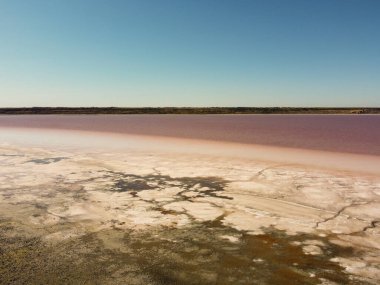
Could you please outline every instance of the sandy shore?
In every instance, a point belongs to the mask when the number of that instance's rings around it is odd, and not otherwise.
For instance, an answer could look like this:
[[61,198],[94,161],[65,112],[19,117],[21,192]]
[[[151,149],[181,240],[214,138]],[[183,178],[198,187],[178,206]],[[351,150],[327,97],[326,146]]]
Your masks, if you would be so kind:
[[0,247],[0,283],[42,281],[46,284],[80,283],[85,284],[207,284],[360,284],[377,284],[380,280],[380,245],[379,241],[380,207],[380,158],[375,156],[292,149],[230,143],[214,143],[196,140],[45,130],[27,130],[4,128],[0,130]]

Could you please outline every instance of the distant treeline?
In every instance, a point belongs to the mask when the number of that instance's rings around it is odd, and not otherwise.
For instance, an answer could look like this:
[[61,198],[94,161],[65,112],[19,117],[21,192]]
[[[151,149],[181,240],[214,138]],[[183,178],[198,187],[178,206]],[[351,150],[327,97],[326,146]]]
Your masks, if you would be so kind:
[[380,108],[312,108],[302,107],[304,108],[292,107],[193,107],[157,107],[130,108],[108,107],[33,107],[29,108],[0,108],[0,114],[9,114],[15,115],[20,114],[380,114]]

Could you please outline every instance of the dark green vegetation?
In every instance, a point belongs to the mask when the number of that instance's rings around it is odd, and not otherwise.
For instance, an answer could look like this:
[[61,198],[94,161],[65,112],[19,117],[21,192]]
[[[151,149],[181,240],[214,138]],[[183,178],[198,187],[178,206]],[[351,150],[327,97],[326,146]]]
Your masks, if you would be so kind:
[[146,107],[142,108],[129,108],[107,107],[35,107],[31,108],[0,108],[0,114],[81,114],[380,114],[380,108],[365,108],[361,107],[355,108],[312,108],[274,107],[202,107],[197,108],[185,107],[173,107],[151,108]]

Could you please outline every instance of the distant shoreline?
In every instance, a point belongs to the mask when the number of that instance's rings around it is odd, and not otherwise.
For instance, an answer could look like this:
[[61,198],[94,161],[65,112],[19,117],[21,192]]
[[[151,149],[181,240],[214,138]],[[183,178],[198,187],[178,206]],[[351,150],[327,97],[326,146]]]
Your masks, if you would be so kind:
[[364,107],[340,108],[318,107],[313,108],[303,107],[140,107],[133,108],[109,107],[26,107],[24,108],[0,108],[0,115],[26,115],[59,114],[71,114],[69,115],[78,114],[380,114],[380,108],[368,108]]

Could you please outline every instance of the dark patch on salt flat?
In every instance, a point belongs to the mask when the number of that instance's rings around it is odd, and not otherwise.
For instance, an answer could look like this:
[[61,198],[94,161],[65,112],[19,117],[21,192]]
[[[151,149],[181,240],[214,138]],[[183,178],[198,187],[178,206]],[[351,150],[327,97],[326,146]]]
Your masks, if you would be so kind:
[[67,159],[66,157],[54,157],[52,158],[33,159],[29,160],[28,159],[27,163],[30,162],[37,164],[49,164],[58,162],[62,160]]
[[16,154],[0,154],[0,157],[24,157],[24,155]]
[[184,190],[177,194],[177,196],[181,197],[183,201],[190,198],[182,194],[188,191],[194,191],[198,193],[192,198],[201,197],[215,197],[225,199],[233,199],[230,197],[221,195],[228,182],[220,177],[171,177],[167,175],[152,174],[146,175],[141,175],[129,174],[118,172],[110,172],[116,179],[111,188],[112,191],[123,192],[128,192],[136,197],[137,192],[144,190],[157,189],[163,189],[176,186]]

